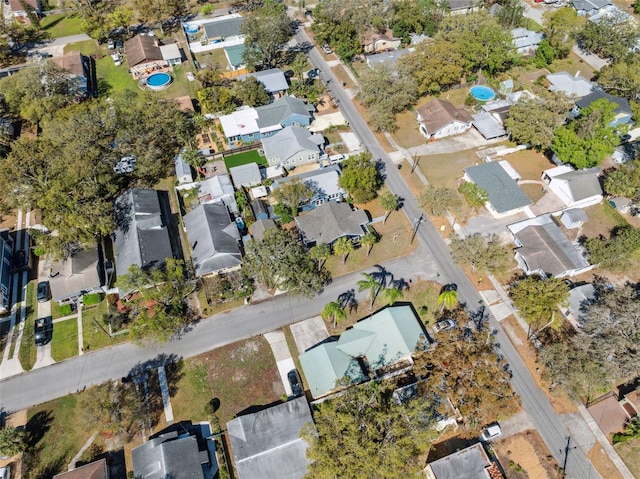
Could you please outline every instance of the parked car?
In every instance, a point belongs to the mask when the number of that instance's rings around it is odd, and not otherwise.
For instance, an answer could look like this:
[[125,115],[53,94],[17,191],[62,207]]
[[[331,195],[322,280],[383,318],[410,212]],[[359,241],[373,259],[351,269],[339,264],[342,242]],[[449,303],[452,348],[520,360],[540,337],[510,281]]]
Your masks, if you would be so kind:
[[115,47],[115,43],[113,39],[109,38],[107,44],[109,50],[113,50]]
[[484,429],[481,435],[481,440],[485,441],[489,441],[493,439],[501,434],[501,430],[500,425],[496,423],[489,426]]
[[333,53],[333,52],[329,45],[325,44],[322,47],[322,49],[325,54],[329,54]]
[[451,319],[443,319],[445,320],[438,321],[433,327],[434,333],[437,333],[441,331],[447,331],[453,329],[456,325],[455,321]]
[[37,288],[37,298],[38,302],[45,302],[49,300],[50,298],[50,285],[48,281],[42,281],[38,283]]
[[329,164],[334,165],[339,163],[346,159],[346,156],[343,154],[335,154],[329,156]]
[[290,370],[287,376],[291,387],[293,397],[300,397],[303,393],[302,383],[301,382],[300,377],[296,369]]
[[35,319],[34,330],[35,330],[34,335],[35,343],[38,347],[46,344],[51,341],[53,326],[52,320],[51,316],[43,318]]

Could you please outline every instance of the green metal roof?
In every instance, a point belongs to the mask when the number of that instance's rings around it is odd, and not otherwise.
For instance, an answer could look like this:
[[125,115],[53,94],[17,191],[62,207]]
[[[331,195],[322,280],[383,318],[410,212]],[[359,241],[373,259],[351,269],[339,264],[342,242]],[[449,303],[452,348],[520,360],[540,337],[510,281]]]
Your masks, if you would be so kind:
[[227,59],[229,63],[233,68],[237,68],[245,62],[243,60],[244,44],[239,45],[231,46],[224,48]]
[[336,382],[346,376],[354,382],[366,379],[356,358],[365,357],[373,371],[393,363],[412,354],[419,346],[428,341],[420,322],[410,305],[403,305],[386,308],[357,323],[349,330],[343,333],[338,341],[321,344],[309,350],[300,356],[300,361],[314,398],[321,396],[335,388]]

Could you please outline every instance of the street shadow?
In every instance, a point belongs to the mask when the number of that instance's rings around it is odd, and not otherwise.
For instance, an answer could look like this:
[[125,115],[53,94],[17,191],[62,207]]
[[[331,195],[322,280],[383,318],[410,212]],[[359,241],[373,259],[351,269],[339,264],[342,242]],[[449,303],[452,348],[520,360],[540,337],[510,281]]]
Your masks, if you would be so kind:
[[386,288],[394,279],[393,274],[388,271],[384,266],[377,264],[373,266],[378,270],[370,273],[373,278],[378,282],[381,288]]
[[142,377],[152,371],[157,369],[161,366],[165,366],[165,372],[170,393],[170,395],[175,395],[177,382],[184,376],[182,357],[175,354],[168,354],[162,353],[152,359],[138,363],[132,367],[126,377],[121,380],[127,382]]
[[40,411],[30,418],[24,427],[25,435],[25,442],[29,448],[35,448],[40,441],[49,430],[54,419],[52,411],[48,410],[49,411]]

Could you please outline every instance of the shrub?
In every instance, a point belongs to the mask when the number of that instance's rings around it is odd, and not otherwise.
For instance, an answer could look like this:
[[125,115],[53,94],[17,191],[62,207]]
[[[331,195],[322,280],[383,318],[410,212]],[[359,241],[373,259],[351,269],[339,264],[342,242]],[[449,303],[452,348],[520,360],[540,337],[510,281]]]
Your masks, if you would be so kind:
[[59,309],[61,315],[63,316],[67,316],[73,313],[73,309],[71,304],[63,304],[65,305],[61,305]]
[[212,14],[214,10],[214,6],[211,4],[206,4],[201,10],[202,15],[205,16]]

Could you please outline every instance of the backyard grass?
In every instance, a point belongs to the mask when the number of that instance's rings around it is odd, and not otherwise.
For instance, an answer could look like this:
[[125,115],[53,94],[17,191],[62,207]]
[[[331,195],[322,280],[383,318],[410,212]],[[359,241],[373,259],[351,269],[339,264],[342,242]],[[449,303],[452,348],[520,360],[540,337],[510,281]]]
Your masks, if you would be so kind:
[[260,155],[257,149],[251,150],[226,156],[224,158],[225,165],[228,170],[233,167],[247,164],[252,163],[256,163],[260,166],[267,167],[268,163],[265,157]]
[[543,189],[542,185],[536,184],[519,184],[520,187],[526,195],[526,196],[532,200],[534,204],[538,202],[544,195]]
[[96,65],[99,87],[99,91],[101,95],[107,95],[110,93],[114,93],[126,91],[130,91],[139,94],[141,91],[137,83],[128,72],[125,62],[119,67],[115,66],[113,59],[108,54],[102,58],[96,60]]
[[204,52],[198,53],[194,55],[194,59],[199,62],[202,68],[209,66],[213,67],[217,64],[224,70],[228,66],[228,62],[223,47],[218,49],[211,50]]
[[436,187],[447,187],[457,189],[458,185],[458,181],[464,174],[463,169],[472,166],[481,162],[475,150],[466,150],[445,154],[422,156],[418,160],[420,169],[425,175],[430,183]]
[[610,231],[617,226],[624,226],[628,224],[625,220],[606,200],[598,204],[583,209],[587,213],[588,221],[582,225],[581,234],[587,237],[595,237],[602,235],[607,238],[610,236]]
[[82,29],[82,15],[75,13],[70,15],[60,14],[49,15],[43,18],[41,22],[41,28],[47,32],[52,38],[57,38],[84,33]]
[[[51,301],[51,315],[54,320],[71,314],[75,314],[77,312],[74,310],[69,311],[69,305],[61,305],[56,301]],[[37,309],[37,304],[33,306]]]
[[34,324],[37,314],[37,292],[35,282],[32,281],[27,284],[26,299],[26,315],[22,339],[19,353],[19,360],[24,370],[31,370],[36,361],[37,357],[36,347],[34,341]]
[[634,477],[640,477],[640,438],[636,438],[623,443],[617,443],[614,447],[624,462],[630,470]]
[[521,176],[523,180],[541,180],[541,178],[543,171],[552,168],[556,166],[541,153],[537,152],[534,150],[522,150],[511,154],[504,157],[504,160],[508,161],[516,170]]
[[186,72],[193,70],[188,64],[174,66],[172,77],[173,77],[173,82],[168,89],[158,92],[163,98],[170,99],[177,98],[183,96],[190,96],[191,98],[195,98],[199,83],[195,81],[190,81],[187,79]]
[[[194,414],[203,410],[206,404],[214,398],[219,399],[219,408],[216,413],[222,427],[237,414],[250,407],[270,404],[281,399],[284,394],[284,388],[278,372],[270,346],[261,335],[247,340],[231,344],[208,352],[186,361],[184,366],[185,374],[179,383],[178,393],[172,399],[172,405],[176,418],[187,419],[182,414]],[[189,390],[202,392],[197,395],[189,395]],[[180,385],[186,389],[180,392]],[[198,420],[197,416],[188,419]],[[187,404],[194,401],[197,404]]]
[[78,334],[77,321],[75,318],[55,323],[53,326],[53,334],[51,344],[51,352],[52,356],[55,361],[61,361],[78,355]]
[[78,42],[66,44],[64,48],[64,54],[71,53],[69,52],[77,51],[85,55],[94,55],[100,52],[101,50],[96,41],[92,40],[86,40]]
[[204,420],[210,417],[207,406],[212,398],[212,390],[208,378],[208,371],[207,362],[197,358],[195,359],[183,361],[182,376],[177,384],[177,392],[171,399],[172,408],[174,413],[174,417],[178,420],[191,420],[195,422]]

